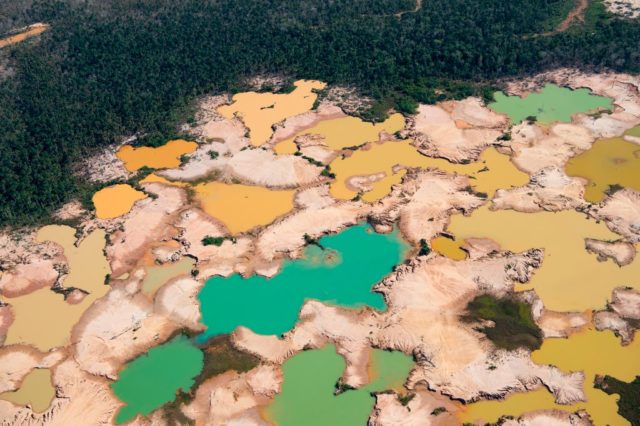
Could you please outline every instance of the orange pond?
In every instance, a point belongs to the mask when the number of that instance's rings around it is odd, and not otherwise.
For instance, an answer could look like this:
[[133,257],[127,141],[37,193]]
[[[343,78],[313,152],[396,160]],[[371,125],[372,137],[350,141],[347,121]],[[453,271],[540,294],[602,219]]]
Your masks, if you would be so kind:
[[198,146],[196,142],[187,141],[180,139],[170,141],[159,147],[134,147],[130,145],[124,145],[116,153],[117,157],[124,162],[126,169],[131,172],[136,171],[145,166],[153,169],[170,168],[180,167],[181,162],[180,157],[196,150]]
[[129,212],[136,201],[146,198],[144,193],[135,189],[129,185],[125,184],[118,184],[101,189],[94,194],[92,200],[96,210],[96,216],[100,219],[108,219],[118,217]]
[[222,222],[232,234],[236,234],[248,231],[258,226],[266,225],[272,222],[277,218],[293,210],[295,190],[272,190],[262,187],[237,184],[227,184],[219,182],[209,182],[195,186],[197,197],[206,213]]
[[287,118],[311,110],[317,98],[315,91],[325,88],[325,83],[309,80],[299,80],[294,83],[295,89],[290,93],[283,94],[250,92],[240,93],[233,96],[231,105],[224,105],[218,108],[218,113],[227,118],[232,118],[236,113],[249,130],[251,143],[257,146],[265,143],[271,138],[273,131],[271,126]]
[[410,144],[411,140],[404,140],[373,144],[367,149],[359,149],[348,157],[335,159],[330,165],[332,171],[337,176],[331,187],[331,194],[337,199],[351,199],[358,194],[348,183],[350,178],[358,176],[368,176],[382,174],[381,178],[371,184],[371,190],[364,193],[361,198],[369,203],[378,200],[390,193],[392,186],[399,183],[406,172],[405,167],[435,168],[448,173],[465,174],[471,176],[470,184],[476,192],[486,193],[491,199],[497,189],[515,187],[525,185],[529,180],[528,175],[522,172],[515,167],[508,156],[500,153],[494,148],[488,148],[482,153],[478,162],[466,164],[455,164],[443,159],[428,157],[421,154]]

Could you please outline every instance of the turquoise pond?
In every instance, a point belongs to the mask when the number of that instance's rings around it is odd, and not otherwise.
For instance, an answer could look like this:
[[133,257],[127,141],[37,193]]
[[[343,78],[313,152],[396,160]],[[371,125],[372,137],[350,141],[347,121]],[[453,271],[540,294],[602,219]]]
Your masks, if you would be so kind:
[[198,296],[201,305],[202,321],[208,328],[199,336],[197,341],[202,342],[213,336],[231,332],[238,326],[244,326],[260,334],[282,334],[292,329],[296,322],[300,308],[306,299],[314,299],[343,307],[356,308],[367,306],[380,310],[387,308],[382,295],[371,291],[371,287],[392,271],[393,266],[401,262],[408,247],[396,231],[389,234],[377,234],[366,224],[360,224],[337,234],[321,238],[319,243],[324,249],[311,245],[306,248],[303,259],[285,262],[281,271],[270,279],[256,275],[246,278],[236,274],[229,277],[213,277],[208,280]]

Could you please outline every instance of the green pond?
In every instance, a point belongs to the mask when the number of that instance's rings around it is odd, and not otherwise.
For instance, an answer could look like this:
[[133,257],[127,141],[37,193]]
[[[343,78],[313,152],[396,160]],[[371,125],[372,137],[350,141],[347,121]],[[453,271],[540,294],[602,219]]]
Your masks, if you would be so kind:
[[593,111],[600,108],[609,110],[613,108],[612,99],[591,94],[590,90],[584,88],[575,90],[547,83],[539,93],[530,93],[523,98],[516,96],[508,96],[501,92],[494,93],[495,103],[488,104],[490,108],[499,113],[508,114],[513,124],[518,124],[530,116],[536,117],[539,122],[548,123],[556,121],[565,122],[571,122],[571,116],[576,113]]
[[386,306],[382,295],[371,291],[371,287],[392,271],[393,266],[402,261],[407,246],[395,231],[389,234],[377,234],[367,224],[360,224],[337,234],[321,238],[319,242],[325,250],[313,245],[306,247],[303,259],[285,262],[280,273],[270,279],[257,275],[246,278],[236,274],[229,277],[213,277],[206,282],[198,297],[201,305],[202,321],[207,327],[206,331],[197,337],[201,343],[212,336],[231,332],[238,326],[242,325],[260,334],[281,334],[291,329],[295,324],[301,307],[306,299],[314,299],[345,307],[355,308],[369,306],[382,311]]
[[146,416],[162,405],[175,399],[177,390],[181,389],[188,391],[194,383],[194,379],[201,371],[204,359],[202,351],[195,347],[189,339],[181,335],[162,345],[151,349],[145,354],[128,363],[120,374],[118,380],[111,385],[113,392],[125,405],[117,414],[115,420],[117,425],[131,420],[139,414]]
[[413,365],[412,359],[403,353],[378,350],[372,350],[369,368],[370,382],[362,388],[348,390],[338,395],[334,394],[336,383],[346,367],[344,359],[336,353],[335,346],[329,345],[321,349],[302,352],[286,361],[283,365],[284,380],[281,391],[267,409],[265,413],[269,420],[280,426],[296,426],[303,425],[310,426],[341,425],[350,426],[367,424],[367,420],[374,406],[375,400],[371,393],[387,390],[399,390],[405,381]]

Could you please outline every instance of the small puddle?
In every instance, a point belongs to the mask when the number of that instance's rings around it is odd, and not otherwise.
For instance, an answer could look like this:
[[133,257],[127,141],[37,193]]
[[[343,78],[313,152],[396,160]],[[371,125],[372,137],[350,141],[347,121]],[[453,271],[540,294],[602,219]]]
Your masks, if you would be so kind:
[[237,114],[249,130],[251,143],[257,146],[264,144],[270,139],[273,133],[272,126],[287,118],[311,110],[317,98],[316,90],[320,90],[325,87],[325,83],[309,80],[299,80],[294,83],[295,89],[290,93],[282,94],[250,92],[240,93],[233,96],[231,104],[219,107],[218,111],[223,117],[230,118]]
[[572,412],[585,408],[597,426],[629,426],[629,422],[617,414],[617,405],[618,395],[610,395],[593,387],[595,376],[606,374],[627,382],[632,381],[640,372],[640,340],[636,339],[628,346],[621,346],[618,338],[610,331],[600,332],[590,329],[573,335],[566,339],[554,338],[545,339],[541,348],[531,354],[533,361],[539,364],[553,364],[565,372],[584,371],[585,375],[584,388],[588,401],[570,405],[560,405],[555,403],[553,395],[544,388],[532,392],[515,394],[502,401],[484,401],[471,404],[464,409],[461,415],[461,421],[468,422],[480,420],[484,422],[495,422],[501,415],[510,415],[516,417],[527,412],[546,409],[555,409]]
[[[524,213],[508,210],[491,211],[487,205],[475,210],[470,216],[453,215],[447,231],[455,235],[457,244],[462,245],[465,239],[474,237],[491,239],[498,243],[503,250],[521,252],[531,248],[540,248],[545,250],[542,266],[534,274],[529,284],[516,284],[516,290],[523,290],[533,288],[540,297],[547,309],[559,311],[582,311],[594,309],[604,309],[614,287],[629,286],[640,289],[640,261],[636,260],[630,264],[620,268],[612,261],[599,262],[595,254],[588,253],[585,247],[585,238],[591,238],[607,241],[616,240],[620,237],[608,229],[604,223],[598,223],[575,211]],[[435,249],[445,256],[447,251],[441,252]]]
[[52,384],[51,371],[48,369],[33,369],[24,379],[19,389],[15,391],[0,393],[0,399],[8,401],[21,406],[25,406],[29,405],[34,412],[39,413],[46,411],[55,396],[55,390]]
[[215,277],[209,279],[198,296],[202,313],[202,321],[207,327],[206,331],[198,337],[199,341],[205,341],[210,337],[231,332],[240,325],[247,327],[259,334],[281,334],[291,329],[296,323],[301,305],[308,299],[315,299],[350,308],[369,306],[379,310],[385,309],[386,305],[381,294],[372,292],[371,288],[393,269],[403,258],[407,245],[401,240],[397,231],[389,234],[376,234],[366,223],[347,229],[338,234],[322,237],[319,242],[331,256],[327,257],[319,256],[320,249],[316,246],[307,246],[303,259],[284,262],[281,272],[269,279],[256,275],[245,279],[239,275],[233,275],[227,278]]
[[536,117],[538,122],[549,123],[556,121],[565,122],[571,122],[571,115],[578,113],[585,113],[600,109],[613,109],[613,99],[591,94],[590,90],[583,88],[574,90],[552,84],[546,84],[540,92],[529,93],[524,97],[506,95],[500,91],[494,94],[495,101],[487,106],[499,113],[503,113],[509,116],[513,124],[517,124],[531,116]]
[[181,335],[162,345],[151,349],[146,353],[125,365],[118,378],[111,386],[114,393],[125,405],[116,413],[115,424],[121,424],[132,420],[138,415],[146,416],[165,403],[175,400],[177,391],[182,390],[186,392],[193,386],[195,378],[203,368],[204,356],[201,350],[194,346],[189,339]]
[[238,184],[227,184],[219,182],[211,182],[198,185],[195,188],[198,200],[206,213],[222,222],[232,234],[236,234],[248,231],[256,227],[270,224],[277,218],[291,211],[294,207],[295,190],[273,190],[263,187]]
[[9,328],[5,345],[20,343],[32,344],[43,351],[66,344],[69,338],[72,327],[77,323],[83,313],[94,301],[107,293],[109,286],[105,284],[105,276],[111,272],[103,251],[106,242],[104,230],[96,230],[90,234],[76,247],[75,229],[67,226],[49,225],[40,229],[37,236],[38,241],[52,241],[61,245],[69,265],[69,273],[63,281],[64,288],[75,287],[88,293],[80,303],[72,305],[64,301],[63,295],[54,293],[50,288],[43,288],[23,296],[5,299],[11,305],[15,318],[13,323]]
[[466,174],[474,178],[469,182],[476,192],[486,193],[490,199],[497,189],[525,185],[529,180],[528,175],[516,168],[510,160],[509,156],[501,154],[494,148],[488,148],[482,153],[478,162],[467,164],[455,164],[443,159],[432,158],[422,155],[407,141],[375,143],[368,149],[359,149],[348,157],[335,159],[331,164],[331,171],[337,175],[331,186],[331,194],[338,199],[352,199],[358,194],[346,184],[352,176],[366,176],[384,172],[385,177],[371,184],[373,190],[363,193],[362,200],[369,202],[377,201],[390,193],[392,185],[399,184],[406,171],[402,169],[394,171],[396,165],[412,168],[419,167],[424,169],[433,168],[449,173]]
[[397,113],[392,115],[382,123],[370,123],[351,116],[321,121],[313,127],[303,131],[275,145],[274,150],[277,154],[292,154],[297,151],[297,147],[294,141],[296,137],[303,135],[319,135],[323,136],[325,145],[330,149],[335,150],[340,150],[349,147],[362,145],[367,142],[375,142],[379,140],[379,136],[382,131],[391,134],[403,129],[405,124],[404,118],[401,114]]
[[284,380],[281,393],[276,396],[273,402],[264,412],[266,418],[281,426],[316,425],[320,426],[331,425],[365,425],[375,403],[372,393],[401,388],[413,365],[413,360],[403,353],[378,350],[372,350],[369,369],[370,373],[370,382],[361,388],[346,390],[338,395],[334,394],[336,383],[346,367],[344,359],[336,353],[336,346],[328,345],[323,348],[302,352],[287,360],[283,365]]
[[136,201],[146,198],[144,193],[135,189],[129,185],[125,184],[117,184],[101,189],[94,194],[92,200],[96,210],[96,217],[100,219],[107,219],[119,217],[129,212]]
[[159,147],[134,147],[130,145],[124,145],[117,151],[116,156],[123,161],[126,169],[131,172],[136,171],[143,167],[147,167],[155,169],[170,168],[175,168],[180,166],[181,162],[180,157],[196,150],[198,146],[196,142],[187,141],[180,139],[169,141],[166,144]]
[[611,185],[616,185],[640,191],[640,145],[627,141],[622,137],[597,140],[590,149],[572,158],[567,162],[566,171],[569,176],[583,177],[589,181],[585,189],[585,200],[592,203],[598,203],[604,200]]

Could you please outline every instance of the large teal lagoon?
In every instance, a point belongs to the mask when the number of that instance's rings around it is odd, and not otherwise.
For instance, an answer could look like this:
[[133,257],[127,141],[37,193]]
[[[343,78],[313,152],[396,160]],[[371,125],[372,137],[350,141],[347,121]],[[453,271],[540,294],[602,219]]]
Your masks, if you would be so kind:
[[392,271],[393,266],[401,262],[408,247],[396,230],[388,234],[376,234],[367,224],[359,224],[338,234],[322,237],[319,242],[323,249],[315,245],[306,247],[303,259],[284,262],[281,272],[269,279],[256,275],[246,278],[236,274],[229,277],[213,277],[208,280],[198,296],[201,305],[202,321],[208,328],[197,338],[201,342],[213,336],[231,332],[239,326],[247,327],[257,333],[268,335],[272,334],[281,335],[294,327],[301,307],[306,299],[314,299],[343,307],[356,308],[368,306],[382,311],[387,307],[381,294],[373,292],[370,288]]

